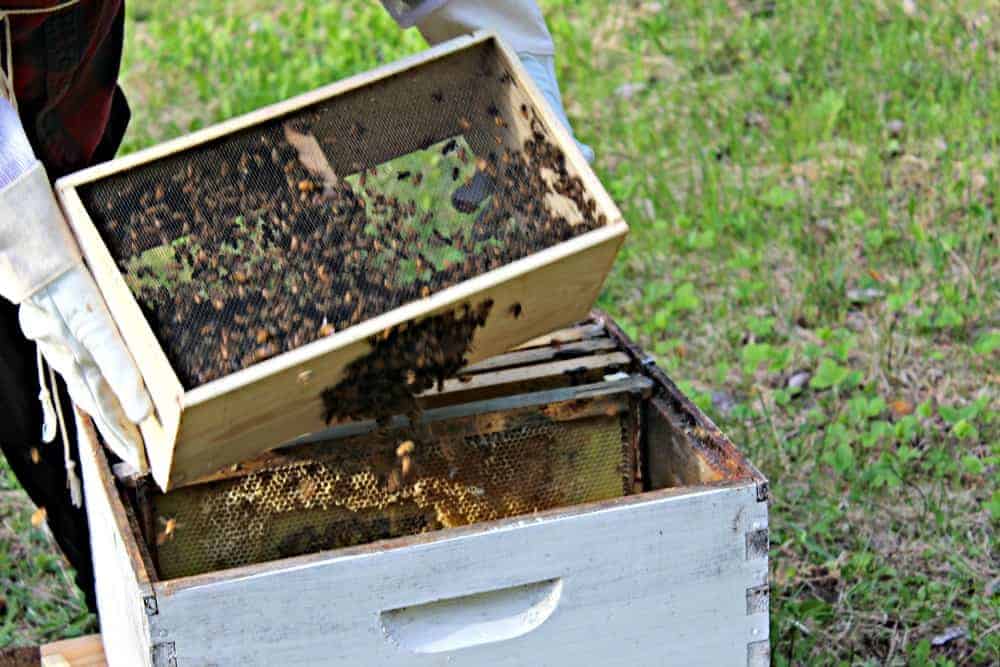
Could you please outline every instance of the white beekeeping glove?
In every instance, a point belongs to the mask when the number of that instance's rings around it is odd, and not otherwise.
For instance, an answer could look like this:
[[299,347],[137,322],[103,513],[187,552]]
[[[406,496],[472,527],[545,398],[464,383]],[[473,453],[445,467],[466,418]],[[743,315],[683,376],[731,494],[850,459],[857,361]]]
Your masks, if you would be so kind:
[[[136,425],[152,413],[152,404],[132,358],[121,339],[97,287],[83,263],[75,241],[56,202],[44,168],[35,157],[14,109],[6,100],[0,99],[0,296],[20,305],[19,318],[24,335],[35,342],[46,362],[63,377],[73,401],[91,416],[110,448],[133,468],[144,472],[147,467],[142,441]],[[46,414],[45,440],[50,441],[55,437],[55,425],[43,366],[39,358],[40,395]],[[68,471],[72,476],[72,461],[67,461]]]
[[[412,9],[411,15],[416,19],[415,24],[427,41],[433,45],[477,30],[492,29],[516,52],[526,69],[571,135],[575,137],[564,108],[554,66],[554,43],[543,16],[535,0],[449,0],[445,2],[426,0],[422,3],[402,2]],[[594,152],[588,145],[576,141],[587,162],[593,162]],[[400,17],[400,12],[391,5],[399,5],[399,0],[383,0],[394,16]],[[406,27],[408,15],[403,14],[400,24]]]

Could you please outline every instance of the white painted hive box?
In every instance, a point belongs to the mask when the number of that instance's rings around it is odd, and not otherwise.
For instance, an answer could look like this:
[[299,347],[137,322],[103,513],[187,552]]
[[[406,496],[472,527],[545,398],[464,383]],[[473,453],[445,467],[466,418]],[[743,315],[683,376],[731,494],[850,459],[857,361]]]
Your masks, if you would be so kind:
[[[257,562],[242,550],[243,565],[207,571],[204,557],[193,560],[200,573],[176,577],[161,576],[185,556],[171,547],[208,544],[183,534],[204,529],[193,511],[168,528],[162,516],[144,518],[134,489],[116,483],[86,418],[80,424],[84,484],[93,542],[99,606],[106,651],[112,667],[237,665],[552,666],[768,665],[768,482],[729,441],[606,317],[596,313],[592,320],[471,367],[425,400],[424,421],[433,434],[460,432],[475,451],[487,451],[504,432],[521,432],[541,416],[565,431],[581,420],[622,419],[618,467],[599,464],[597,431],[579,441],[582,450],[557,462],[592,477],[619,473],[618,483],[589,485],[592,500],[467,525],[407,534],[409,524],[382,524],[388,539]],[[210,490],[288,466],[297,451],[314,446],[307,442],[202,485]],[[536,471],[553,463],[539,458],[520,469],[539,490],[552,480]],[[380,430],[358,423],[337,428],[361,438],[377,438]],[[304,511],[291,501],[264,523],[282,531],[282,515]],[[383,492],[403,466],[396,464],[376,478]],[[303,482],[286,483],[287,498],[302,498]],[[200,493],[193,487],[163,495],[168,500]],[[428,458],[416,458],[417,475],[430,475]],[[356,529],[370,524],[358,508]],[[496,461],[496,449],[476,465]],[[468,482],[473,498],[484,489]],[[405,445],[401,459],[410,456],[414,447]],[[428,444],[418,439],[415,456]],[[269,543],[266,531],[254,542]],[[582,488],[562,481],[557,488]],[[221,516],[216,529],[229,530]]]
[[[399,363],[398,377],[422,391],[435,381],[434,374],[456,371],[463,357],[474,362],[587,316],[628,228],[612,201],[517,59],[493,34],[477,34],[109,163],[62,178],[55,188],[89,265],[153,398],[156,413],[141,425],[149,467],[162,490],[176,488],[365,409],[375,392],[357,377],[382,373],[386,362]],[[389,334],[414,341],[416,327],[434,328],[434,316],[458,323],[448,340],[429,339],[403,349],[378,349]],[[450,198],[466,182],[468,196]]]

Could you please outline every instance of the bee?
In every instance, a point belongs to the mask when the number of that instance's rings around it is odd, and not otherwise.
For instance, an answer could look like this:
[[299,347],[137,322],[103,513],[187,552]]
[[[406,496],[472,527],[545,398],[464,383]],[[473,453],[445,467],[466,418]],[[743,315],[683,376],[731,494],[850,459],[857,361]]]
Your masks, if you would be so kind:
[[330,335],[334,333],[335,331],[334,327],[324,318],[323,323],[319,329],[318,333],[321,337],[325,337]]
[[260,345],[264,344],[269,338],[269,333],[265,328],[261,328],[257,330],[255,337],[257,344]]
[[313,479],[305,476],[298,485],[298,493],[304,503],[309,503],[315,495],[318,489],[318,483]]
[[33,464],[37,464],[41,461],[40,453],[38,449],[33,446],[30,450],[30,458]]
[[412,182],[413,181],[413,186],[417,186],[421,185],[423,177],[422,173],[418,172],[413,176]]
[[272,342],[259,347],[253,352],[253,359],[256,363],[267,359],[277,354],[278,350],[277,346]]
[[472,125],[470,121],[464,117],[459,118],[459,123],[463,130],[467,131],[471,129]]
[[459,149],[457,155],[460,161],[464,164],[468,164],[468,155],[464,147]]
[[410,177],[411,176],[411,172],[407,170],[403,170],[405,171],[400,171],[397,176],[397,180],[401,181],[406,179]]
[[510,306],[509,312],[514,319],[519,319],[523,312],[523,307],[518,301]]
[[520,107],[520,110],[525,119],[530,119],[529,109],[527,105],[523,103]]
[[156,545],[161,546],[175,538],[176,531],[179,526],[176,518],[169,518],[159,517],[159,521],[163,524],[163,530],[159,532],[156,538]]
[[442,155],[447,155],[453,151],[457,148],[457,141],[454,139],[450,139],[445,145],[442,150]]
[[452,178],[453,182],[458,180],[460,175],[460,170],[457,166],[453,168],[452,173]]
[[440,104],[443,100],[444,96],[442,90],[437,90],[431,93],[431,97],[434,102]]

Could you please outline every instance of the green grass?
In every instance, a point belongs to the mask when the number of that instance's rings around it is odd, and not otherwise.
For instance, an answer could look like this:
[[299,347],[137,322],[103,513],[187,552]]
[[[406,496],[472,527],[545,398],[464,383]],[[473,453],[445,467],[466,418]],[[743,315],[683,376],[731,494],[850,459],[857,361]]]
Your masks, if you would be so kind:
[[0,648],[10,645],[28,645],[92,632],[95,626],[95,617],[88,613],[82,593],[75,586],[72,573],[44,525],[34,526],[31,519],[35,509],[20,488],[4,460],[0,456]]
[[[1000,4],[996,0],[911,2],[542,2],[559,45],[559,70],[570,116],[598,156],[595,167],[634,228],[601,301],[771,479],[772,622],[774,664],[995,664],[1000,658],[997,529],[1000,520],[998,151],[1000,151]],[[424,45],[415,31],[399,32],[375,2],[194,4],[179,14],[177,2],[131,2],[125,81],[135,113],[125,150],[133,150],[419,50]],[[72,595],[46,567],[48,545],[28,531],[6,531],[0,553],[28,550],[17,575],[0,569],[8,592],[8,626],[20,623],[28,639],[72,632],[64,612],[45,597]],[[36,614],[11,621],[10,580],[20,576],[37,583],[38,597],[22,587],[12,597]],[[958,627],[964,636],[941,645],[934,638]]]

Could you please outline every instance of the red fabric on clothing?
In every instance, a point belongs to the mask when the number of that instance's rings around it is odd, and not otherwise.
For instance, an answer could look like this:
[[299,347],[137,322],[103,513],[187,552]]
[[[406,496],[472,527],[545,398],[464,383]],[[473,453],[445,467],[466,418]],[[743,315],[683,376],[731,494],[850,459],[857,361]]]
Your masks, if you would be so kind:
[[[6,20],[10,22],[13,51],[13,77],[18,105],[23,125],[36,153],[53,179],[112,156],[120,142],[128,119],[127,103],[117,85],[124,35],[124,0],[81,0],[77,4],[40,14],[9,14]],[[61,0],[0,0],[0,11],[35,10],[51,9],[61,4]],[[10,64],[4,63],[5,70],[10,71]],[[0,30],[0,41],[5,39]]]

